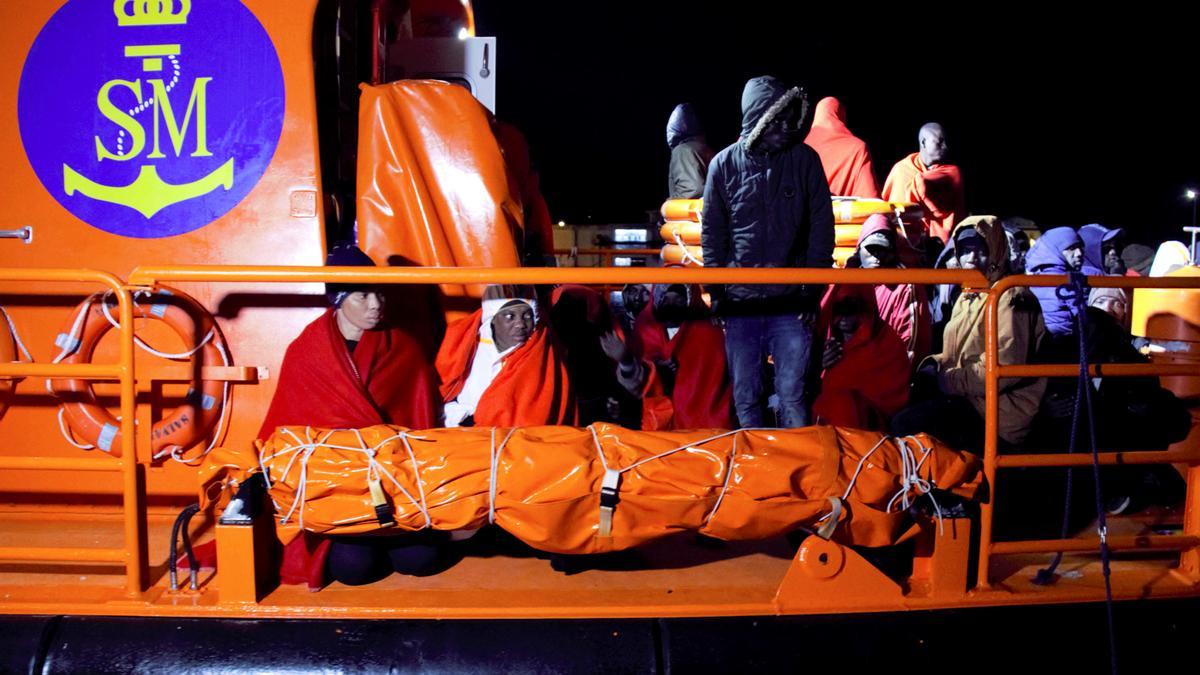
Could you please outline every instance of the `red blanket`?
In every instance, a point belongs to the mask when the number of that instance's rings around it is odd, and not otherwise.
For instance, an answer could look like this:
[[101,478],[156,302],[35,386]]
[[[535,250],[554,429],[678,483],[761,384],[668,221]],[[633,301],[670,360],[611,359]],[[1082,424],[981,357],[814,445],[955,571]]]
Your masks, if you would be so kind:
[[[380,423],[389,423],[419,429],[437,425],[436,382],[419,344],[401,329],[373,330],[364,332],[352,356],[336,324],[335,311],[331,309],[306,327],[287,349],[272,402],[257,437],[265,440],[280,425],[309,425],[319,427],[359,428]],[[314,590],[324,586],[324,570],[330,539],[305,532],[289,542],[283,549],[280,572],[284,584],[306,583]]]
[[865,198],[879,198],[879,191],[870,153],[865,143],[851,133],[845,123],[845,109],[836,98],[826,97],[817,103],[811,129],[804,142],[818,152],[833,196],[855,196]]
[[[874,287],[876,304],[881,319],[891,327],[913,355],[913,362],[917,363],[930,353],[932,342],[932,322],[924,285],[908,284],[881,284]],[[865,239],[873,234],[882,232],[890,236],[894,244],[902,250],[898,254],[903,261],[912,251],[890,224],[889,219],[882,215],[873,215],[863,224],[857,245],[860,246]]]
[[[575,405],[566,366],[546,327],[538,325],[529,340],[506,356],[501,369],[480,399],[474,414],[475,426],[524,426],[574,424],[575,418]],[[436,363],[437,371],[442,381],[441,392],[443,402],[453,401],[462,389],[470,370],[478,343],[482,309],[449,326]]]
[[[637,355],[644,361],[651,372],[645,390],[643,413],[643,430],[674,430],[712,428],[730,429],[734,427],[731,411],[731,387],[726,364],[723,331],[706,319],[684,320],[674,338],[669,338],[665,327],[655,319],[650,306],[638,316],[635,324]],[[678,364],[673,388],[668,394],[651,363],[672,359]],[[700,288],[692,287],[693,304],[700,302]]]
[[838,299],[851,295],[859,296],[864,304],[860,326],[843,348],[843,357],[822,374],[821,391],[813,406],[814,413],[820,421],[831,425],[873,430],[886,430],[888,419],[907,404],[909,387],[910,363],[905,345],[890,327],[879,318],[873,290],[867,286],[838,286],[830,289],[822,305],[821,324],[827,334],[832,334],[832,309]]
[[888,176],[882,192],[882,198],[889,201],[910,202],[921,204],[925,210],[924,225],[926,232],[931,236],[935,236],[946,242],[956,223],[965,217],[966,213],[962,179],[958,166],[946,164],[927,169],[920,160],[919,153],[913,153],[895,164]]

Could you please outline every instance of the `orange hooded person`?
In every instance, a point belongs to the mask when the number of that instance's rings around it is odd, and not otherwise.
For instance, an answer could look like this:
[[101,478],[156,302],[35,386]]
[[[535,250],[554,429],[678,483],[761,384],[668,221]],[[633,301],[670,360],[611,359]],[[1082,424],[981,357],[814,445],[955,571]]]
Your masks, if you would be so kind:
[[[942,126],[936,123],[929,123],[922,127],[919,134],[920,151],[909,155],[895,164],[886,179],[882,193],[883,200],[895,202],[910,202],[920,204],[924,208],[923,233],[947,243],[956,224],[966,216],[965,201],[962,177],[958,167],[944,162],[948,148]],[[914,233],[910,233],[910,240],[917,244]]]
[[449,326],[436,360],[436,368],[441,381],[445,426],[527,426],[573,424],[576,418],[574,400],[565,363],[545,323],[540,321],[532,289],[490,285],[484,292],[482,308]]
[[845,109],[838,99],[826,96],[817,103],[811,128],[804,142],[819,154],[833,196],[851,196],[865,198],[879,198],[880,194],[871,156],[865,142],[853,135],[845,123],[846,117]]

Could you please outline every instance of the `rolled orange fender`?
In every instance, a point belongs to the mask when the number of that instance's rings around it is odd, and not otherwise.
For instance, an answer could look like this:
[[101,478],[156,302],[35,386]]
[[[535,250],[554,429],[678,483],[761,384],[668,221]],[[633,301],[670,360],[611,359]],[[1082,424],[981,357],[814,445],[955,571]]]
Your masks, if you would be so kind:
[[677,221],[669,221],[660,227],[660,236],[667,242],[672,242],[678,244],[681,240],[684,245],[699,245],[701,242],[702,230],[700,223]]
[[670,221],[687,221],[699,223],[701,221],[702,199],[675,199],[666,201],[661,208],[661,212],[665,220]]
[[855,253],[856,249],[855,247],[846,247],[838,246],[833,250],[834,267],[841,268],[845,267],[848,259]]
[[857,242],[862,228],[861,224],[840,224],[835,224],[835,246],[840,247],[849,247],[853,248],[857,246]]
[[[224,339],[210,314],[194,298],[173,289],[160,288],[154,293],[155,303],[134,303],[134,319],[161,320],[179,335],[186,345],[198,339],[204,342],[196,351],[203,364],[230,365]],[[220,380],[203,380],[200,391],[189,391],[188,400],[153,425],[151,433],[151,448],[154,453],[173,446],[185,449],[206,438],[220,416],[225,402],[225,386]],[[110,411],[98,403],[90,382],[82,379],[53,380],[52,386],[71,430],[80,439],[118,458],[122,452],[122,436],[120,423]],[[85,301],[72,316],[72,321],[58,337],[55,344],[72,353],[59,362],[70,364],[89,363],[99,342],[114,326],[104,299]],[[85,313],[77,337],[75,333],[76,320],[81,311]]]
[[701,246],[682,246],[675,244],[668,244],[663,247],[661,257],[664,263],[697,266],[703,266],[703,255]]
[[846,198],[837,197],[833,199],[833,206],[835,222],[841,224],[862,224],[869,216],[877,214],[895,215],[898,210],[903,218],[917,223],[923,216],[923,209],[917,204],[902,202],[892,202],[876,199]]

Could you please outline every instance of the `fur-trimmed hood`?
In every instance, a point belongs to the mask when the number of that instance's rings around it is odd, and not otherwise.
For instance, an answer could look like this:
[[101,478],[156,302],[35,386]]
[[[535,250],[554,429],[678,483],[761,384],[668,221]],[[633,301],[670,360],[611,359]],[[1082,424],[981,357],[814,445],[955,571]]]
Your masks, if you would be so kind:
[[[754,77],[746,83],[741,100],[743,114],[742,141],[748,150],[752,150],[772,121],[785,114],[792,117],[795,131],[802,127],[808,112],[808,100],[805,91],[799,87],[788,88],[778,79],[770,76]],[[798,105],[798,114],[793,116],[792,111]]]

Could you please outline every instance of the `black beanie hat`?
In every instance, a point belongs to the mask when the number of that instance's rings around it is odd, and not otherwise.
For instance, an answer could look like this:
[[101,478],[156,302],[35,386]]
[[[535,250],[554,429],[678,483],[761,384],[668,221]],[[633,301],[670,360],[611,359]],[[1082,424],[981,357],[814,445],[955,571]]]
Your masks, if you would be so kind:
[[[347,244],[331,249],[326,258],[326,266],[351,266],[372,267],[376,266],[373,260],[355,245]],[[332,284],[326,284],[326,295],[329,302],[334,308],[338,307],[349,293],[365,290],[369,286],[356,284]]]

